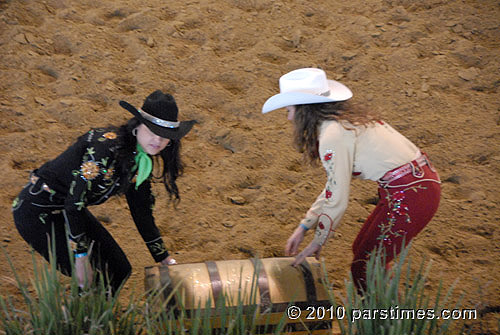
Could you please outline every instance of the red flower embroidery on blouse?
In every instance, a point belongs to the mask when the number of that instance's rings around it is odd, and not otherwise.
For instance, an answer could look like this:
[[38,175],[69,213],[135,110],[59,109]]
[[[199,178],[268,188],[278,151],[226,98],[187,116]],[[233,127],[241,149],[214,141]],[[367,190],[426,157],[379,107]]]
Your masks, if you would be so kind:
[[328,190],[326,190],[325,195],[327,199],[328,199],[332,197],[332,192]]
[[320,229],[324,229],[325,228],[323,223],[321,222],[320,221],[318,225]]
[[326,153],[324,157],[324,160],[327,161],[331,159],[332,159],[333,155],[332,153]]

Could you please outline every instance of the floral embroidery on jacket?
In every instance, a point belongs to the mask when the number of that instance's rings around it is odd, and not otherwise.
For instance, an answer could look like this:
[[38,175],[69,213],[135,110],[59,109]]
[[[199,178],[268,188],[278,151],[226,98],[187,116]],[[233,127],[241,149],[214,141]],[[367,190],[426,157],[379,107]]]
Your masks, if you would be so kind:
[[114,169],[115,168],[111,167],[110,168],[103,170],[104,174],[104,178],[105,180],[109,180],[113,177],[114,173]]
[[24,200],[20,200],[19,197],[16,197],[12,203],[12,211],[14,211],[18,209],[22,204]]
[[39,216],[39,220],[44,224],[46,224],[46,218],[47,218],[49,214],[47,213],[40,213]]
[[[117,181],[116,179],[115,161],[109,154],[113,152],[112,147],[107,147],[112,143],[102,147],[101,145],[88,147],[82,158],[82,163],[79,170],[73,170],[73,176],[79,176],[86,182],[86,186],[85,190],[80,190],[80,195],[78,200],[73,204],[80,210],[89,204],[89,202],[101,202],[104,198],[114,187]],[[95,136],[98,142],[103,142],[107,140],[113,140],[117,138],[116,132],[103,129],[90,130],[87,139],[88,143]],[[77,181],[73,181],[70,186],[69,193],[73,196]],[[109,148],[109,151],[102,152],[104,148]],[[106,152],[108,155],[101,155]],[[90,194],[91,198],[87,198]]]
[[101,136],[105,138],[106,139],[111,139],[109,140],[115,139],[117,138],[117,134],[114,132],[107,132]]
[[153,255],[160,255],[166,252],[167,252],[167,250],[163,242],[164,241],[159,240],[159,241],[151,243],[147,243],[147,245],[150,251]]
[[318,225],[316,229],[315,235],[315,239],[318,243],[321,246],[325,244],[328,239],[329,236],[332,231],[333,225],[333,221],[330,216],[324,213],[319,216],[318,221]]
[[87,180],[91,180],[95,178],[99,175],[99,167],[96,162],[92,161],[87,161],[82,164],[80,169],[82,174],[82,177],[86,179]]
[[87,142],[91,143],[90,142],[92,141],[94,134],[94,130],[89,130],[87,140]]
[[327,184],[325,190],[325,197],[327,201],[330,201],[333,195],[332,189],[336,184],[336,182],[334,174],[334,165],[335,151],[331,149],[328,149],[323,157],[324,166],[327,174]]

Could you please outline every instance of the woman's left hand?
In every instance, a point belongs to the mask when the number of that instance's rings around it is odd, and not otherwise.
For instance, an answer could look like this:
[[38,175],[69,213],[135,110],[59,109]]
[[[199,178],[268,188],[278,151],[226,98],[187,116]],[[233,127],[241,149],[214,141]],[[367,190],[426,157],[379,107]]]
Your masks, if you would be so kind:
[[86,255],[76,258],[75,259],[75,271],[78,282],[79,287],[82,288],[90,286],[92,284],[94,277],[94,272],[90,263],[90,259],[88,255]]
[[169,256],[160,262],[162,263],[160,264],[165,265],[173,265],[177,264],[177,261],[173,258],[170,256]]
[[305,249],[296,256],[294,261],[292,264],[294,267],[300,264],[308,257],[312,255],[314,255],[317,260],[319,260],[319,257],[321,252],[322,246],[317,243],[313,240]]

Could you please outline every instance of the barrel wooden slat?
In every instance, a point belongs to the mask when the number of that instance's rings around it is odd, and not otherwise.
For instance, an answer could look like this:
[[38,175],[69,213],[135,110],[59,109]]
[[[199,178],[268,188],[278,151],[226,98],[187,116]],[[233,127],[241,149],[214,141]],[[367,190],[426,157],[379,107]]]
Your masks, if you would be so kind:
[[195,309],[199,306],[206,308],[205,304],[210,298],[211,304],[211,308],[215,308],[214,296],[213,295],[209,272],[205,263],[194,263],[190,264],[180,264],[168,267],[173,286],[180,284],[179,290],[180,296],[184,299],[183,304],[186,309]]
[[[188,316],[198,308],[207,308],[206,303],[209,298],[211,302],[209,308],[215,310],[216,297],[223,295],[226,299],[226,306],[237,306],[240,301],[245,305],[257,304],[261,313],[268,313],[267,319],[264,314],[258,323],[266,324],[266,319],[272,324],[278,324],[290,302],[301,307],[303,311],[310,306],[323,306],[327,309],[330,305],[328,293],[322,282],[323,275],[320,263],[313,258],[308,258],[302,267],[291,267],[293,257],[276,258],[229,260],[212,262],[185,264],[180,264],[168,267],[168,275],[157,266],[146,268],[145,290],[156,288],[166,281],[159,277],[167,275],[171,281],[171,287],[180,287],[178,292]],[[298,320],[285,319],[286,323],[293,323],[291,333],[296,334],[302,333],[301,323],[310,321],[302,317]],[[330,321],[316,322],[320,327],[332,325]],[[216,314],[211,325],[216,328],[218,323]],[[324,329],[318,333],[326,333]]]
[[[307,267],[311,277],[307,283],[303,271],[299,267],[295,268],[290,266],[293,258],[268,258],[260,259],[261,267],[261,275],[263,272],[269,293],[259,292],[263,285],[258,285],[259,278],[254,278],[255,272],[255,266],[250,259],[216,261],[215,263],[218,273],[216,285],[222,284],[222,290],[230,299],[230,305],[238,305],[238,292],[245,292],[247,296],[241,297],[245,305],[253,301],[260,305],[262,293],[268,294],[273,304],[289,303],[291,301],[299,302],[310,301],[312,296],[317,301],[328,300],[328,295],[321,281],[322,276],[320,264],[313,258],[307,258]],[[211,276],[206,263],[193,263],[191,264],[179,264],[168,268],[173,287],[180,283],[181,294],[184,298],[185,309],[195,309],[201,301],[202,305],[209,297],[213,303],[211,307],[215,307]],[[159,285],[159,267],[154,266],[146,268],[145,288],[150,289]],[[257,290],[255,298],[250,297],[251,288],[253,280],[257,280]]]

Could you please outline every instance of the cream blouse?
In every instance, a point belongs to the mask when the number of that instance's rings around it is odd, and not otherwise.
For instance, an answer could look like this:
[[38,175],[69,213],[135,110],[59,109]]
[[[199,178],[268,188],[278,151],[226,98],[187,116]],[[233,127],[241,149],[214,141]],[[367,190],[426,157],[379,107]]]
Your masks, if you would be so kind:
[[348,205],[351,177],[354,175],[362,179],[377,181],[387,172],[417,158],[420,154],[419,149],[410,141],[386,123],[381,121],[365,127],[352,125],[348,123],[340,123],[336,121],[325,121],[320,125],[319,146],[319,155],[327,175],[327,181],[324,189],[308,211],[301,224],[306,230],[316,226],[314,241],[321,245],[325,243],[330,235],[339,223]]

